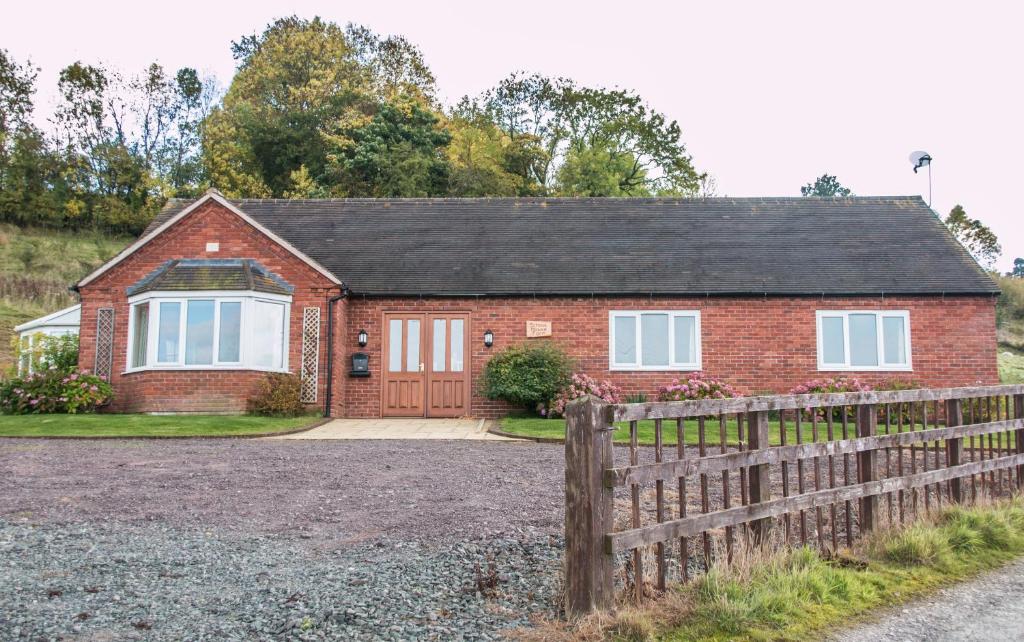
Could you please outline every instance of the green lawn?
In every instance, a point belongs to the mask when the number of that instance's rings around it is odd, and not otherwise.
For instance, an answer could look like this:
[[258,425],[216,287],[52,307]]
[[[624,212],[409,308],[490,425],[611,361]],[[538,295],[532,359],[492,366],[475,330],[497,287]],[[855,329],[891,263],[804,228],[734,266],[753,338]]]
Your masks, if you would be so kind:
[[[559,439],[564,439],[565,425],[564,419],[546,419],[534,417],[507,417],[501,421],[502,431],[521,436]],[[640,421],[638,427],[638,440],[641,445],[654,445],[654,420]],[[720,444],[720,427],[717,420],[706,420],[706,445],[715,446]],[[699,441],[697,424],[696,420],[686,420],[685,443],[689,445],[697,445]],[[665,444],[674,446],[676,442],[676,425],[674,420],[666,420],[663,424],[663,436]],[[628,444],[630,439],[628,423],[617,423],[614,442]],[[726,426],[726,443],[730,445],[738,444],[736,420],[728,420]],[[787,421],[787,444],[796,444],[795,427],[791,419]],[[780,444],[778,421],[773,421],[770,425],[772,444]],[[803,437],[805,442],[811,441],[811,427],[809,422],[803,422]],[[825,422],[819,422],[819,438],[823,437],[825,429]],[[854,428],[851,420],[849,425],[852,437]],[[838,433],[842,428],[837,423],[835,429]]]
[[999,376],[1002,383],[1011,384],[1024,383],[1024,355],[1014,352],[1000,345],[998,359]]
[[176,437],[257,435],[299,428],[314,422],[317,418],[313,416],[289,418],[278,418],[247,416],[208,416],[121,414],[81,414],[77,415],[0,415],[0,436],[14,437],[29,436],[69,437],[88,436],[133,437],[171,436]]

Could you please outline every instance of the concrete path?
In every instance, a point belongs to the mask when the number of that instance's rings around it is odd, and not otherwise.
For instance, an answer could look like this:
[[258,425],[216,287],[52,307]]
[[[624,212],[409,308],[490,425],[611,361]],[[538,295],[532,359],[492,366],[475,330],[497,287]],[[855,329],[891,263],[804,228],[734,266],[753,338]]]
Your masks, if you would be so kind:
[[944,589],[929,597],[891,610],[875,622],[861,625],[833,635],[828,639],[834,642],[903,642],[916,641],[939,642],[1006,642],[1024,640],[1024,559],[965,583]]
[[381,439],[408,440],[474,440],[519,441],[487,433],[486,428],[486,420],[477,419],[383,418],[381,419],[337,419],[311,430],[294,434],[267,438],[271,439],[296,440]]

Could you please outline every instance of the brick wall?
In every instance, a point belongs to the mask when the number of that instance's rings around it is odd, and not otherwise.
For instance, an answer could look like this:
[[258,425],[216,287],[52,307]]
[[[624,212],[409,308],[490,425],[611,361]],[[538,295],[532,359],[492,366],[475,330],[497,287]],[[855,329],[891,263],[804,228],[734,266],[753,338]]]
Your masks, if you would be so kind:
[[[300,366],[303,307],[321,307],[320,365],[326,360],[327,299],[339,291],[328,279],[219,204],[211,202],[200,207],[123,261],[81,289],[82,311],[80,347],[80,366],[91,370],[95,362],[97,309],[105,307],[114,307],[115,323],[112,380],[116,395],[110,410],[138,412],[238,412],[244,410],[247,401],[264,375],[258,372],[235,370],[168,370],[125,373],[129,308],[125,289],[170,259],[191,258],[254,258],[295,287],[290,316],[289,349],[289,369],[297,374]],[[321,367],[317,403],[322,403],[326,386],[326,371]],[[207,253],[206,242],[220,242],[219,252]]]
[[[475,386],[490,355],[509,345],[526,341],[526,320],[552,321],[552,338],[578,360],[578,370],[602,379],[608,378],[628,392],[652,394],[659,387],[684,374],[675,372],[610,372],[608,368],[608,313],[612,310],[673,309],[701,311],[703,370],[726,380],[743,393],[786,392],[806,379],[845,374],[875,383],[896,377],[931,387],[997,383],[994,300],[986,297],[806,298],[525,298],[381,299],[353,297],[347,304],[347,332],[337,338],[338,354],[362,350],[370,354],[371,378],[346,380],[344,397],[335,397],[334,413],[340,416],[369,417],[380,415],[383,320],[385,311],[470,311],[471,369],[474,389],[471,412],[474,416],[497,417],[509,411],[504,404],[480,397]],[[905,309],[910,311],[913,372],[818,373],[817,366],[815,311],[821,309]],[[369,345],[361,350],[354,344],[359,328],[369,331]],[[487,328],[495,333],[494,347],[484,348],[482,336]]]
[[[809,298],[700,298],[600,297],[385,299],[354,296],[335,305],[335,351],[332,412],[335,416],[372,417],[380,415],[383,315],[387,311],[469,312],[470,362],[473,385],[471,415],[485,417],[500,416],[509,410],[504,404],[483,399],[475,389],[488,357],[506,346],[524,341],[526,320],[551,321],[554,340],[578,360],[578,370],[599,378],[609,378],[630,393],[648,393],[682,374],[670,372],[608,372],[608,311],[613,310],[659,309],[700,309],[704,371],[722,377],[744,393],[784,392],[806,379],[832,374],[817,372],[815,309],[906,309],[910,311],[913,373],[850,373],[872,382],[895,377],[912,380],[928,387],[997,383],[994,300],[986,297]],[[322,307],[318,404],[324,403],[327,377],[327,302],[340,288],[217,203],[205,204],[121,263],[82,289],[81,367],[93,369],[96,341],[96,311],[103,306],[115,308],[113,383],[116,393],[113,411],[239,412],[263,375],[255,372],[227,370],[150,371],[125,374],[128,309],[125,289],[171,258],[254,258],[295,286],[290,323],[289,367],[297,373],[300,365],[302,310],[309,306]],[[350,355],[358,350],[370,354],[371,378],[349,378]],[[481,336],[487,328],[495,333],[495,346],[484,348]],[[356,345],[356,334],[362,327],[370,334],[366,348]],[[206,242],[219,241],[220,251],[207,254]]]

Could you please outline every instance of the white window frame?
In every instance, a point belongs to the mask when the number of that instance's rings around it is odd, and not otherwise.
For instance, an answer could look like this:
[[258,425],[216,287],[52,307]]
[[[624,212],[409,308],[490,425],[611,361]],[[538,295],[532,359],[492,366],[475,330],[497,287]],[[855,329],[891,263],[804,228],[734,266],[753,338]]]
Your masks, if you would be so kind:
[[[129,297],[128,338],[124,373],[158,370],[248,370],[272,372],[289,372],[289,355],[292,296],[249,291],[210,291],[166,292],[153,291]],[[282,363],[281,368],[270,368],[253,364],[249,348],[253,341],[254,324],[249,322],[257,301],[284,305]],[[185,337],[187,326],[187,304],[193,300],[210,300],[214,301],[213,364],[185,364]],[[231,362],[219,361],[221,302],[237,302],[241,303],[239,360]],[[173,362],[157,362],[159,325],[159,304],[164,302],[179,303],[179,330],[177,359]],[[149,305],[149,329],[147,339],[147,365],[132,368],[132,350],[135,334],[135,318],[134,309],[135,305]]]
[[77,329],[68,328],[58,328],[50,327],[31,331],[26,331],[19,334],[19,357],[16,365],[18,376],[26,376],[34,373],[37,365],[42,367],[46,363],[42,354],[38,362],[33,357],[39,346],[40,341],[71,335],[78,335]]
[[[644,310],[609,310],[608,326],[609,330],[608,341],[609,371],[698,371],[702,369],[702,349],[701,314],[699,310],[671,310],[648,309]],[[670,353],[668,365],[645,365],[641,363],[643,353],[641,331],[642,325],[640,317],[645,314],[669,315],[669,328],[668,344]],[[635,318],[635,345],[637,362],[633,363],[616,363],[615,358],[615,320],[620,317]],[[694,352],[695,362],[680,362],[675,359],[675,322],[676,317],[688,317],[694,319],[695,348]]]
[[[913,371],[910,315],[908,310],[854,310],[816,310],[817,360],[818,371],[827,372],[846,372],[850,371],[877,372],[908,372]],[[878,361],[878,366],[851,366],[849,319],[851,314],[872,314],[876,316],[876,327],[877,331],[876,346]],[[884,361],[884,318],[901,318],[903,322],[906,360],[906,364],[889,364]],[[825,317],[839,317],[843,319],[844,364],[825,363],[822,324]]]

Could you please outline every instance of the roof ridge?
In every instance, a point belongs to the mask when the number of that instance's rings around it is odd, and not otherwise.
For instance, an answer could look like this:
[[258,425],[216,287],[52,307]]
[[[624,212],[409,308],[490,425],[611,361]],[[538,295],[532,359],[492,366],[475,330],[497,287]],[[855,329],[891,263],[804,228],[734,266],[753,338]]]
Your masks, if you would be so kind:
[[[641,203],[708,202],[841,202],[856,201],[867,202],[916,201],[925,202],[920,195],[852,195],[848,196],[725,196],[703,197],[664,196],[656,197],[574,197],[552,196],[508,197],[404,197],[384,198],[362,197],[302,198],[233,198],[227,199],[233,203],[271,203],[280,204],[293,203],[297,204],[314,203],[413,203],[426,202],[449,203],[472,203],[476,202],[491,203],[503,202],[522,203],[560,202],[571,203],[589,202],[606,203],[637,202]],[[169,199],[170,200],[188,202],[195,199]]]

